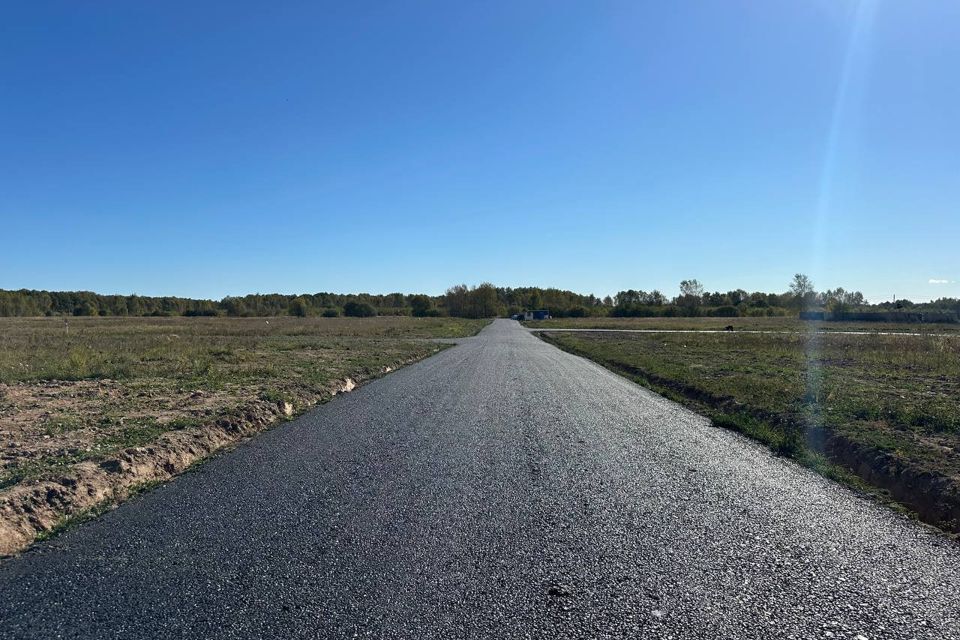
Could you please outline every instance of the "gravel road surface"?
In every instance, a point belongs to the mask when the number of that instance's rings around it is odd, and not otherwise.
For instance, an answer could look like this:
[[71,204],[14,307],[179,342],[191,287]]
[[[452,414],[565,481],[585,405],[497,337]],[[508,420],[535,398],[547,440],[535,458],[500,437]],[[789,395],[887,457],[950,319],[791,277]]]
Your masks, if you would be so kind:
[[960,638],[960,546],[783,459],[581,358],[547,345],[512,321],[498,320],[478,335],[421,363],[402,369],[261,436],[163,486],[0,565],[0,638],[82,638]]

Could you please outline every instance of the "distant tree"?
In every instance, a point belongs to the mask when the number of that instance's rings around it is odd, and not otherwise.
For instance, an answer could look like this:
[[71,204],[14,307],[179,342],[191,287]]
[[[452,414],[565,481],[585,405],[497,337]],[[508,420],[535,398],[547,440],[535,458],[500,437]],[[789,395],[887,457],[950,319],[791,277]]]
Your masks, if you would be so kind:
[[129,297],[127,303],[129,315],[139,316],[144,314],[144,309],[143,302],[140,296],[134,294]]
[[344,305],[344,315],[351,317],[372,317],[377,315],[376,309],[370,304],[365,302],[349,301]]
[[665,295],[660,292],[661,291],[655,289],[648,294],[645,298],[643,302],[648,305],[655,306],[661,306],[666,305],[668,301]]
[[739,289],[727,292],[726,297],[728,298],[730,305],[737,306],[743,303],[747,300],[749,296],[748,292],[743,289]]
[[432,307],[432,302],[429,296],[420,294],[410,296],[409,301],[412,315],[418,317],[424,317],[428,315]]
[[466,316],[469,290],[465,283],[448,288],[444,297],[444,303],[450,316],[459,317]]
[[78,304],[74,311],[74,315],[79,316],[95,316],[99,314],[96,304],[91,300],[84,300],[79,304]]
[[730,305],[726,305],[724,306],[720,306],[713,310],[710,315],[721,317],[738,317],[740,314],[739,310],[737,307]]
[[855,308],[865,305],[866,301],[862,293],[858,291],[847,291],[841,287],[834,290],[828,290],[823,293],[823,305],[830,311],[836,314],[842,314],[850,311]]
[[339,310],[335,308],[328,308],[323,311],[322,316],[328,318],[338,317],[340,314]]
[[704,287],[699,281],[695,279],[683,280],[680,284],[680,296],[686,298],[695,298],[701,300],[704,293]]
[[769,306],[768,304],[767,295],[763,292],[754,292],[749,295],[748,302],[750,307],[757,308],[765,308]]
[[639,292],[635,290],[632,289],[624,291],[619,291],[614,298],[616,307],[626,308],[635,305],[639,303],[643,292]]
[[793,279],[790,284],[790,291],[796,297],[803,299],[810,293],[814,291],[814,286],[812,280],[807,276],[799,273],[794,275]]
[[705,302],[708,306],[714,307],[718,307],[726,304],[728,300],[725,295],[720,292],[713,292],[704,294]]
[[533,310],[541,309],[544,306],[543,297],[540,291],[534,290],[529,296],[527,306],[528,309]]
[[489,283],[483,283],[470,291],[469,296],[468,313],[469,317],[480,318],[486,318],[499,316],[501,308],[496,287]]
[[239,297],[230,296],[224,298],[221,302],[222,307],[228,316],[232,316],[234,317],[246,315],[246,307],[243,299]]
[[309,307],[306,300],[303,296],[299,296],[290,303],[289,310],[290,316],[305,317],[309,314]]
[[676,300],[676,304],[683,309],[685,314],[690,316],[699,315],[699,308],[703,302],[704,292],[704,287],[699,281],[695,279],[681,281],[680,286],[680,294]]
[[813,282],[808,276],[798,273],[793,278],[790,284],[790,293],[792,294],[794,306],[801,309],[810,305],[815,295],[815,291]]

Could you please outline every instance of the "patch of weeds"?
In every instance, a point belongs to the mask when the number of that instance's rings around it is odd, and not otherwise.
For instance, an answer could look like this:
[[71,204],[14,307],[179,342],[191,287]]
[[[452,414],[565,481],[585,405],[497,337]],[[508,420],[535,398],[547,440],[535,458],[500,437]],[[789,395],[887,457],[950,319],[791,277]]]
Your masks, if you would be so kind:
[[103,455],[127,448],[142,446],[150,443],[163,433],[170,430],[168,426],[153,419],[146,419],[138,421],[129,422],[107,436],[97,440],[95,444],[98,453]]
[[706,410],[715,426],[733,430],[769,446],[778,454],[786,457],[797,458],[803,453],[806,447],[801,430],[795,427],[778,428],[763,420],[745,413],[726,413],[710,410]]
[[41,532],[34,538],[34,542],[41,542],[49,540],[64,533],[69,530],[83,523],[91,520],[111,510],[117,506],[117,502],[111,499],[100,503],[93,507],[65,517],[59,520],[54,526],[47,530]]
[[906,414],[905,421],[909,424],[930,433],[938,433],[955,432],[960,431],[960,416],[947,414],[936,409],[918,409],[914,408]]
[[74,453],[49,456],[24,462],[15,467],[4,469],[0,476],[0,489],[15,485],[24,481],[41,479],[61,473],[70,466],[96,456],[98,452],[88,452],[84,451]]
[[168,482],[168,480],[162,480],[158,479],[156,480],[151,480],[145,481],[132,485],[127,489],[126,494],[127,499],[146,493]]
[[293,397],[288,393],[275,389],[264,389],[257,396],[262,400],[274,404],[279,404],[286,402],[293,404]]
[[20,482],[27,477],[18,468],[13,470],[4,470],[0,475],[0,489],[4,489]]
[[208,352],[211,357],[222,360],[225,360],[234,356],[236,352],[233,348],[225,347],[212,347]]
[[145,349],[139,358],[143,362],[160,362],[168,360],[168,349],[164,346],[158,346]]
[[78,416],[73,414],[65,413],[50,418],[44,425],[44,435],[51,436],[78,430],[84,427],[86,423]]

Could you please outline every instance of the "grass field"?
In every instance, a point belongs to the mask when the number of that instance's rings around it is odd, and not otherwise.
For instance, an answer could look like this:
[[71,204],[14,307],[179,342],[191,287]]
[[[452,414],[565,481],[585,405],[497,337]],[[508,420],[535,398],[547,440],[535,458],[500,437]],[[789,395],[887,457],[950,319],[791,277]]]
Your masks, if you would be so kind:
[[713,317],[689,318],[683,317],[663,318],[567,318],[527,322],[523,323],[531,328],[621,329],[640,330],[722,330],[727,326],[733,326],[735,330],[752,331],[827,332],[863,331],[868,332],[890,332],[928,334],[933,333],[960,333],[960,324],[879,323],[875,322],[822,322],[802,321],[795,317],[733,318]]
[[[612,333],[546,332],[544,338],[560,347],[589,358],[710,416],[716,423],[742,432],[831,475],[850,473],[880,487],[918,511],[931,510],[944,514],[937,523],[956,530],[949,520],[954,510],[943,505],[957,497],[960,486],[960,336],[842,334],[843,323],[831,323],[831,333]],[[724,319],[682,320],[664,326],[663,319],[639,323],[635,320],[601,321],[605,327],[622,326],[649,328],[710,328],[716,324],[732,324]],[[767,329],[771,319],[760,319],[751,325],[745,318],[731,322],[744,328]],[[552,326],[582,327],[585,321],[551,321]],[[926,477],[933,490],[917,484]],[[919,503],[940,500],[940,506]],[[907,477],[913,485],[900,487]]]
[[381,318],[38,318],[30,319],[0,318],[0,489],[21,483],[61,475],[77,462],[102,460],[127,448],[147,445],[166,432],[215,423],[221,417],[244,411],[251,403],[273,403],[295,412],[329,396],[332,381],[369,378],[401,363],[429,355],[441,347],[428,339],[460,337],[476,333],[487,321],[440,318],[385,317]]

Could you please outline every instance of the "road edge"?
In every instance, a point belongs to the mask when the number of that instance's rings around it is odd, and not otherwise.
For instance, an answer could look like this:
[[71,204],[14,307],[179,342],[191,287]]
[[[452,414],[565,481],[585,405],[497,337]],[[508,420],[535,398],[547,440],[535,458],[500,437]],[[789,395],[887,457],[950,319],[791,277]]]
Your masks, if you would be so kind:
[[0,492],[0,561],[24,552],[37,542],[48,539],[77,524],[92,519],[137,495],[170,481],[219,453],[308,412],[317,406],[404,367],[426,359],[454,345],[438,343],[433,351],[392,363],[372,372],[360,372],[332,381],[308,398],[301,398],[297,407],[286,401],[273,402],[263,399],[250,400],[231,413],[219,416],[215,422],[163,433],[150,445],[128,448],[107,459],[79,463],[60,477],[8,488]]
[[[820,430],[814,437],[815,445],[799,450],[779,450],[774,444],[758,436],[721,407],[713,406],[702,398],[689,395],[685,390],[640,370],[627,370],[593,358],[587,353],[571,349],[550,339],[549,332],[532,332],[538,339],[565,352],[585,359],[603,368],[710,420],[713,426],[733,431],[802,466],[916,522],[956,542],[960,542],[960,517],[947,520],[936,515],[945,508],[948,514],[960,513],[960,497],[954,487],[952,492],[944,491],[942,479],[929,473],[917,471],[881,452],[867,451],[839,435]],[[749,420],[769,422],[775,428],[773,416],[748,415]],[[935,507],[927,506],[931,501]],[[929,500],[920,502],[921,497]]]

